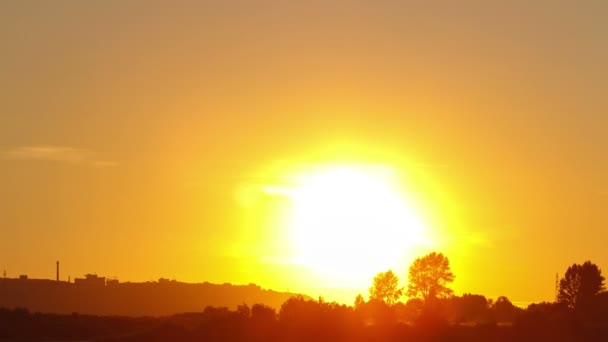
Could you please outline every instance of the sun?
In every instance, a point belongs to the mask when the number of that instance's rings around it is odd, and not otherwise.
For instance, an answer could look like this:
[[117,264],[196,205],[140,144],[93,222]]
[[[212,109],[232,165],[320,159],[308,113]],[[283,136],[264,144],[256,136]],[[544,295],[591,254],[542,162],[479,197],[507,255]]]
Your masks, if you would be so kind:
[[389,167],[376,165],[336,165],[317,168],[291,176],[292,182],[287,193],[291,200],[291,212],[287,221],[291,245],[297,262],[310,268],[330,282],[357,286],[368,282],[378,272],[391,268],[399,268],[410,255],[414,247],[428,243],[425,233],[425,227],[407,193],[400,184],[397,172]]

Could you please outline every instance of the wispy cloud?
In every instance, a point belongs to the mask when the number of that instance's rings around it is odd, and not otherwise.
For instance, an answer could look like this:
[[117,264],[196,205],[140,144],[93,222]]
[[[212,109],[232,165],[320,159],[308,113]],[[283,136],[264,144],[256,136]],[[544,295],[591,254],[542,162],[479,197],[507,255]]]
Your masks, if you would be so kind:
[[69,147],[48,145],[37,145],[33,146],[24,146],[13,148],[3,152],[1,155],[4,159],[17,160],[47,161],[86,165],[98,167],[105,167],[114,166],[118,165],[115,161],[99,160],[95,158],[95,154],[92,150]]
[[490,226],[478,231],[468,231],[461,233],[461,241],[477,247],[494,248],[501,246],[510,245],[515,240],[521,238],[521,228],[508,225],[498,225],[494,226]]
[[488,236],[484,234],[478,233],[471,233],[464,237],[463,236],[464,241],[465,241],[471,245],[481,247],[493,248],[496,247],[495,242]]

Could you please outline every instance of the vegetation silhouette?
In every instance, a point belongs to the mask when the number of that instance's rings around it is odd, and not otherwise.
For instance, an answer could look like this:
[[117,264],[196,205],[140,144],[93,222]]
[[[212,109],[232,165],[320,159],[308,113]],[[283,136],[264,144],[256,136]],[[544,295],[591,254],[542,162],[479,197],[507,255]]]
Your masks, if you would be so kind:
[[504,296],[500,296],[494,302],[492,306],[494,318],[497,323],[505,323],[514,322],[516,318],[520,315],[522,310],[511,303],[511,302],[508,298]]
[[563,303],[570,308],[579,308],[592,305],[593,301],[598,294],[605,290],[604,282],[605,278],[601,275],[601,271],[598,266],[588,261],[582,264],[574,264],[568,268],[564,276],[560,281],[559,285],[558,302]]
[[369,290],[369,296],[371,300],[379,300],[384,302],[389,305],[394,304],[402,295],[403,290],[398,287],[398,278],[392,270],[387,271],[378,273],[373,280],[373,284]]
[[451,271],[448,258],[441,253],[432,252],[427,255],[416,259],[410,267],[408,275],[408,286],[407,295],[412,298],[421,298],[426,304],[436,299],[446,297],[454,293],[447,285],[454,281],[454,276]]
[[[196,312],[154,317],[98,316],[91,315],[34,313],[22,308],[0,309],[0,340],[26,340],[31,341],[54,340],[141,341],[294,341],[349,341],[353,342],[374,341],[608,341],[608,293],[604,291],[603,279],[599,267],[589,262],[569,267],[561,284],[570,297],[560,296],[559,302],[530,304],[526,309],[516,307],[505,295],[492,300],[478,294],[452,295],[447,285],[454,277],[449,268],[448,258],[435,252],[416,260],[410,269],[410,274],[418,275],[415,279],[429,279],[429,284],[418,284],[421,289],[406,301],[389,302],[386,298],[396,298],[398,279],[393,272],[383,272],[376,276],[372,287],[387,280],[390,297],[378,295],[379,291],[370,291],[369,301],[358,295],[353,306],[324,301],[323,297],[315,300],[300,295],[292,296],[283,303],[279,310],[263,304],[240,304],[233,308],[210,306]],[[575,297],[575,302],[565,301]]]

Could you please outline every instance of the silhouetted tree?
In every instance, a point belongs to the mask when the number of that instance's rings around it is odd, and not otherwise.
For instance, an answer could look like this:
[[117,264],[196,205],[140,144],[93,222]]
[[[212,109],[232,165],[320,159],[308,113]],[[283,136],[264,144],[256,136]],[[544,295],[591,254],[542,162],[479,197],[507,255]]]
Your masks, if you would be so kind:
[[243,318],[245,319],[249,319],[251,316],[251,311],[247,304],[243,303],[242,305],[237,306],[237,310],[236,312],[238,316]]
[[446,286],[454,280],[454,276],[450,269],[449,260],[441,253],[433,252],[423,257],[417,258],[409,268],[407,295],[412,298],[421,298],[426,303],[434,299],[449,296],[454,292]]
[[366,302],[361,294],[358,294],[355,299],[354,303],[354,307],[355,309],[360,307]]
[[420,315],[423,309],[424,305],[421,299],[417,298],[413,298],[408,300],[405,304],[401,303],[397,303],[395,306],[395,313],[397,317],[400,321],[410,323],[414,323]]
[[523,311],[521,309],[515,306],[512,303],[508,298],[504,296],[499,296],[493,304],[491,308],[494,314],[495,320],[498,322],[514,322],[519,314]]
[[297,330],[310,329],[310,326],[314,324],[320,315],[321,311],[319,303],[315,301],[305,299],[303,296],[299,295],[289,298],[281,307],[279,313],[279,320],[288,326]]
[[560,281],[559,287],[558,302],[566,304],[569,308],[577,308],[588,304],[592,301],[594,297],[605,289],[604,284],[605,278],[601,275],[601,271],[598,266],[588,261],[580,265],[575,263],[567,269],[564,277]]
[[251,308],[250,312],[251,314],[251,319],[254,321],[266,322],[270,322],[275,321],[277,317],[276,313],[274,309],[268,306],[261,304],[254,304]]
[[387,271],[378,273],[373,280],[373,285],[369,288],[370,296],[370,300],[378,300],[384,302],[389,305],[394,304],[402,295],[402,289],[398,287],[398,278],[392,270]]
[[275,309],[262,304],[253,304],[250,311],[251,312],[250,321],[252,329],[250,339],[256,341],[265,341],[272,340],[272,336],[276,333],[277,317]]
[[469,294],[463,294],[461,297],[455,296],[449,298],[441,301],[448,320],[454,323],[463,323],[486,324],[492,321],[492,314],[488,300],[483,295]]
[[[349,335],[356,324],[354,310],[348,306],[322,300],[317,301],[304,299],[302,296],[295,296],[286,301],[281,307],[279,314],[279,320],[283,328],[292,338],[288,341],[309,341],[326,340],[333,341],[352,340],[349,338],[338,338],[337,336]],[[328,336],[333,336],[333,338],[328,338]]]
[[358,308],[357,310],[359,317],[365,325],[384,326],[388,326],[396,323],[397,319],[395,312],[394,307],[389,305],[385,302],[381,300],[377,299],[371,299]]

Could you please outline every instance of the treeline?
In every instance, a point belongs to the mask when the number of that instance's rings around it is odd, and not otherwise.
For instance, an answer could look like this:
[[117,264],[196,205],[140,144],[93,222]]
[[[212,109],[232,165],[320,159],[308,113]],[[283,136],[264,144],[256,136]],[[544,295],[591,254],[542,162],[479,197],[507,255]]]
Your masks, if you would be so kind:
[[261,304],[251,306],[243,305],[234,310],[223,307],[208,307],[198,313],[188,313],[164,317],[120,317],[31,313],[24,309],[0,309],[0,340],[43,340],[150,341],[507,341],[608,341],[608,296],[604,294],[598,296],[593,309],[573,309],[564,304],[550,303],[533,304],[525,309],[514,307],[505,296],[493,301],[479,295],[468,294],[439,300],[431,306],[425,305],[419,299],[390,305],[378,300],[372,300],[352,306],[300,297],[292,297],[277,310]]
[[[281,305],[279,310],[263,304],[241,305],[234,308],[208,306],[201,312],[161,317],[145,317],[141,318],[31,313],[25,309],[0,309],[0,340],[63,340],[132,341],[235,341],[297,342],[306,341],[507,341],[608,341],[608,294],[605,290],[604,279],[598,266],[590,262],[570,265],[559,284],[559,291],[556,303],[533,304],[524,309],[516,307],[504,296],[492,301],[481,295],[471,294],[455,296],[449,285],[454,279],[447,257],[440,253],[431,253],[415,260],[409,270],[407,289],[399,287],[399,281],[393,271],[380,272],[373,280],[367,302],[361,294],[357,296],[352,306],[297,296],[291,297]],[[400,301],[404,295],[408,298],[405,302]]]

